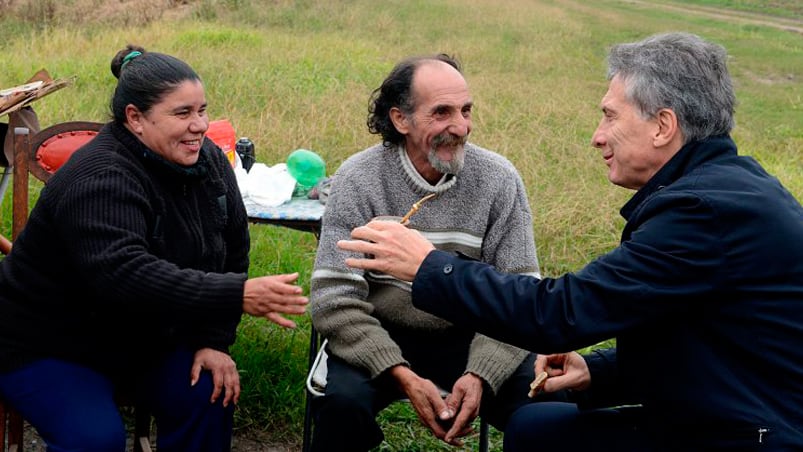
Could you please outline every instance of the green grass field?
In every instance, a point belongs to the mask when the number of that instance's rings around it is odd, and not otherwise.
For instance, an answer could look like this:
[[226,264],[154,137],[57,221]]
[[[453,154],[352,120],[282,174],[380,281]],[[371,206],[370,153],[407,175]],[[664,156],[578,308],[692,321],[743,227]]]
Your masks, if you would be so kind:
[[[258,161],[271,165],[282,161],[296,148],[313,149],[323,157],[331,174],[347,156],[378,141],[365,127],[368,97],[397,60],[410,55],[443,52],[460,57],[475,100],[473,142],[506,155],[519,169],[528,188],[535,221],[533,225],[543,273],[549,277],[580,268],[587,261],[617,245],[623,223],[617,210],[633,193],[609,184],[599,154],[589,143],[599,118],[598,103],[606,88],[604,56],[609,45],[665,31],[685,30],[724,44],[731,54],[730,66],[739,98],[734,135],[741,153],[754,156],[801,200],[803,193],[803,34],[781,28],[684,11],[690,4],[762,13],[762,20],[773,22],[768,12],[802,25],[799,1],[773,1],[774,9],[758,8],[762,1],[678,1],[676,10],[659,7],[650,2],[559,0],[469,0],[387,0],[299,0],[96,1],[0,0],[0,24],[4,37],[0,45],[0,88],[20,84],[42,67],[55,77],[76,77],[74,84],[34,104],[43,125],[70,120],[106,121],[114,80],[108,68],[111,57],[129,42],[180,57],[191,64],[205,81],[211,119],[229,119],[240,134],[255,141]],[[237,413],[237,429],[268,432],[277,441],[298,444],[301,437],[309,320],[301,317],[297,331],[287,331],[261,320],[244,319],[233,351],[243,376],[244,392]],[[313,235],[274,227],[253,225],[251,275],[300,271],[302,284],[307,287],[316,247]],[[402,407],[382,414],[388,440],[379,450],[396,451],[450,450],[416,427],[416,417]],[[10,195],[1,210],[3,233],[10,230]],[[501,450],[501,435],[493,432],[492,450]]]

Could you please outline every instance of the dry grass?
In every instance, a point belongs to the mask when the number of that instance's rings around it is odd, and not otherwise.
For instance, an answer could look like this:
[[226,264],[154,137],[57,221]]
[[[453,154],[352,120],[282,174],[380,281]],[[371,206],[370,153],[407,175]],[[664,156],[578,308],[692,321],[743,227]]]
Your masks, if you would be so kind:
[[158,19],[181,19],[191,12],[191,1],[187,0],[74,0],[70,1],[58,0],[0,0],[0,12],[14,15],[23,20],[44,26],[80,26],[99,23],[118,26],[137,26],[153,22]]

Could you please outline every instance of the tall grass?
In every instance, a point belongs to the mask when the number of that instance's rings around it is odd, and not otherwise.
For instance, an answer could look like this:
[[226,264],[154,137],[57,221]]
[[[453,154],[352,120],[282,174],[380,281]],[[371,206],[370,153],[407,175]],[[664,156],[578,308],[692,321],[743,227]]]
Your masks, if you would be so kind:
[[[55,77],[77,76],[75,84],[37,102],[36,108],[43,125],[69,120],[105,120],[114,80],[108,68],[112,55],[129,42],[178,56],[191,64],[204,79],[212,118],[229,118],[239,133],[255,141],[258,160],[270,164],[282,162],[293,149],[306,148],[321,154],[331,174],[347,156],[377,141],[365,128],[368,97],[396,61],[413,54],[448,52],[461,58],[475,101],[475,126],[472,141],[505,155],[519,168],[529,192],[542,271],[549,276],[573,270],[616,245],[622,225],[617,210],[632,193],[608,184],[604,164],[588,142],[600,116],[597,105],[606,88],[604,56],[609,45],[669,30],[690,30],[725,45],[732,55],[730,65],[740,101],[734,135],[742,153],[754,156],[784,183],[798,199],[803,198],[803,36],[767,26],[746,25],[654,7],[648,2],[557,0],[471,0],[372,0],[290,1],[225,0],[118,2],[96,0],[36,1],[22,1],[0,8],[4,39],[0,43],[0,86],[19,84],[43,66]],[[233,351],[243,375],[244,392],[237,414],[237,428],[268,430],[280,441],[300,441],[309,321],[303,316],[296,331],[286,331],[260,320],[244,319]],[[307,288],[316,245],[312,235],[256,224],[252,229],[251,275],[301,271],[301,284]],[[381,450],[448,450],[421,432],[410,434],[415,417],[402,409],[382,415],[389,440]],[[9,201],[2,208],[3,231],[9,231]],[[493,434],[493,450],[500,450],[500,436]]]

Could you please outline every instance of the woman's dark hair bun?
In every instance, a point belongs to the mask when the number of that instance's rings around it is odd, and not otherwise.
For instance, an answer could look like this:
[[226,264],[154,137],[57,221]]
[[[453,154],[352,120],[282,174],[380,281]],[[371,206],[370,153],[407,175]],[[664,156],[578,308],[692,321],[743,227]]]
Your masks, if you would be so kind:
[[[115,77],[115,78],[119,79],[121,71],[123,67],[125,58],[132,52],[136,51],[142,54],[146,52],[143,47],[131,44],[128,44],[125,48],[117,52],[117,53],[113,58],[111,62],[111,71]],[[130,58],[128,62],[132,61]]]

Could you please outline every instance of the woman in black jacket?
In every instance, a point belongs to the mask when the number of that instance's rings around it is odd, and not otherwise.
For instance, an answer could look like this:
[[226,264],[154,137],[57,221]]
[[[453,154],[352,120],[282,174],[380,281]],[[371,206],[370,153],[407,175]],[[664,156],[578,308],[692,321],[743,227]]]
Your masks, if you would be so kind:
[[173,57],[130,46],[116,54],[110,68],[119,81],[111,102],[113,119],[88,145],[77,151],[46,185],[10,255],[0,263],[0,394],[36,428],[52,450],[112,451],[125,449],[125,431],[112,394],[122,386],[131,389],[156,417],[160,451],[222,451],[230,449],[233,409],[240,392],[239,374],[227,348],[235,341],[235,330],[243,312],[268,319],[288,328],[295,325],[282,314],[303,314],[307,301],[295,283],[297,274],[267,276],[248,279],[249,237],[246,214],[233,171],[222,151],[204,136],[208,126],[207,107],[202,80],[187,64]]

